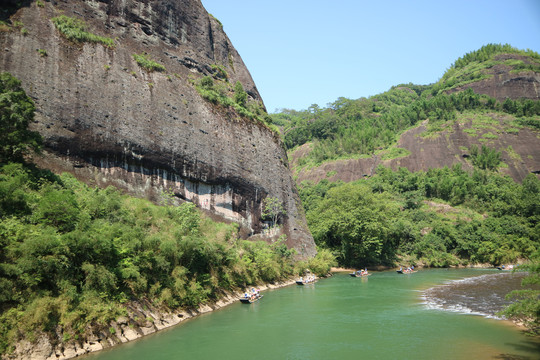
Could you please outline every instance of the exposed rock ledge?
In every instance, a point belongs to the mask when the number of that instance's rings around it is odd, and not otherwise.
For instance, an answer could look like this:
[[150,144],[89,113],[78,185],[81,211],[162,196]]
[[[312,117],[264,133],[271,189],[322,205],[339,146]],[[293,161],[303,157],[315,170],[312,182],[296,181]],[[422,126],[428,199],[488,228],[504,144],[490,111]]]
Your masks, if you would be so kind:
[[[32,343],[26,340],[17,343],[13,353],[3,356],[2,360],[62,360],[74,358],[82,355],[108,348],[140,338],[144,336],[178,324],[186,320],[221,308],[237,301],[243,296],[244,291],[239,292],[224,293],[222,298],[213,304],[205,304],[194,310],[181,310],[174,312],[160,310],[147,301],[133,301],[128,306],[128,317],[121,317],[111,323],[109,329],[101,330],[96,333],[92,333],[84,340],[61,343],[62,333],[56,333],[58,339],[50,339],[47,335],[43,334],[37,338],[36,342]],[[261,291],[283,287],[294,284],[295,280],[291,279],[280,283],[263,285],[258,287]],[[59,344],[53,344],[54,340]]]

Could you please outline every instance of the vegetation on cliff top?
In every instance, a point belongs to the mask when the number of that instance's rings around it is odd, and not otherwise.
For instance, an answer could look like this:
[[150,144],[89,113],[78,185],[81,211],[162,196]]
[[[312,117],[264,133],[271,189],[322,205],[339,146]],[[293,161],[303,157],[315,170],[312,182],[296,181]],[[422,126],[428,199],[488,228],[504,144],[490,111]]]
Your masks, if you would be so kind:
[[[530,50],[520,50],[508,44],[488,44],[477,50],[468,53],[456,60],[439,81],[435,84],[431,90],[433,94],[439,93],[450,89],[484,79],[494,76],[488,72],[494,65],[505,65],[510,67],[512,72],[527,71],[540,72],[540,54]],[[503,54],[521,55],[526,60],[516,59],[498,59],[497,56]]]
[[275,135],[279,136],[279,130],[272,122],[272,118],[268,115],[259,101],[248,100],[248,95],[240,82],[236,82],[233,88],[228,81],[228,76],[222,67],[216,66],[215,68],[216,72],[214,76],[204,76],[199,80],[193,82],[198,93],[206,100],[213,104],[221,106],[225,108],[231,108],[235,110],[237,114],[242,117],[263,125],[271,130]]

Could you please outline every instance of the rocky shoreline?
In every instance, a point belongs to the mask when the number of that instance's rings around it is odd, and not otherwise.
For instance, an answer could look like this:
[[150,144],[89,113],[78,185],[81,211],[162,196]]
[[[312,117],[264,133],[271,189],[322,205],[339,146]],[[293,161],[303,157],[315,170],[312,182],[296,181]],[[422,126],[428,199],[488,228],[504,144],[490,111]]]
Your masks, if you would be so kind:
[[[109,328],[96,331],[89,331],[90,335],[81,340],[62,341],[62,334],[59,330],[56,334],[56,339],[52,339],[45,334],[38,336],[35,342],[24,340],[17,343],[13,352],[2,356],[2,360],[66,360],[115,346],[138,339],[144,336],[173,326],[202,314],[220,309],[237,301],[243,296],[244,291],[224,292],[220,300],[214,303],[201,305],[197,309],[173,311],[164,311],[155,307],[148,301],[143,300],[130,302],[127,307],[128,317],[121,317],[109,324]],[[265,284],[257,287],[262,291],[279,288],[295,284],[294,278],[274,284]]]

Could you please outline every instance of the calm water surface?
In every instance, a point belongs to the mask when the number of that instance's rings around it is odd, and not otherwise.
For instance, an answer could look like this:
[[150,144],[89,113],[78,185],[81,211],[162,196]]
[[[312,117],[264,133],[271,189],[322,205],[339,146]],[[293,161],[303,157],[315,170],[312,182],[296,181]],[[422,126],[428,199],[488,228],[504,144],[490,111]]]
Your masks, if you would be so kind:
[[[146,337],[140,340],[87,356],[84,360],[151,359],[403,359],[495,359],[540,360],[540,342],[524,335],[508,322],[470,314],[474,313],[491,314],[498,310],[493,292],[502,278],[496,270],[461,269],[457,270],[424,270],[408,275],[401,275],[394,272],[375,273],[367,278],[353,278],[345,274],[339,274],[311,285],[290,287],[265,292],[262,301],[249,305],[237,303],[215,312],[189,320],[176,327]],[[486,279],[494,276],[499,279],[487,289]],[[480,276],[477,284],[472,280],[461,279]],[[480,310],[474,307],[475,302],[483,306]],[[510,285],[505,283],[503,294]]]

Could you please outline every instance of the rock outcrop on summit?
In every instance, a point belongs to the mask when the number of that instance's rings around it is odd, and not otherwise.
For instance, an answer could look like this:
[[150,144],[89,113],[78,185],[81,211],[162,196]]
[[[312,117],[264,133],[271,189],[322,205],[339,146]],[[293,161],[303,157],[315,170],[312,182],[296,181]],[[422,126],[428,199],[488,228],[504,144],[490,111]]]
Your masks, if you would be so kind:
[[[225,77],[228,84],[241,83],[251,102],[258,102],[263,109],[263,102],[247,68],[223,30],[222,24],[207,12],[199,0],[85,0],[69,1],[14,2],[13,10],[5,10],[3,15],[12,23],[24,24],[24,33],[13,26],[0,32],[0,67],[20,79],[26,92],[36,103],[37,112],[33,130],[38,130],[45,139],[45,152],[36,163],[57,172],[67,171],[91,185],[104,186],[113,185],[137,196],[146,197],[158,202],[167,194],[173,194],[176,201],[190,201],[219,218],[240,223],[243,237],[269,238],[283,233],[288,236],[288,246],[296,249],[302,256],[312,256],[316,252],[287,162],[287,156],[279,138],[264,124],[241,116],[232,108],[210,103],[201,97],[194,85],[204,76]],[[106,46],[98,43],[70,41],[59,32],[52,19],[61,15],[84,21],[89,32],[114,40],[114,46]],[[269,232],[261,216],[263,202],[266,197],[278,198],[285,210],[278,232]],[[165,71],[149,71],[137,64],[134,55],[142,54],[164,66]]]

